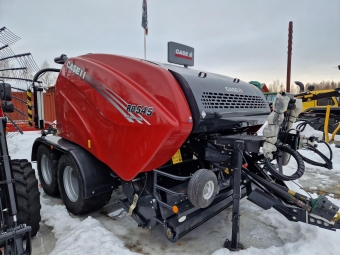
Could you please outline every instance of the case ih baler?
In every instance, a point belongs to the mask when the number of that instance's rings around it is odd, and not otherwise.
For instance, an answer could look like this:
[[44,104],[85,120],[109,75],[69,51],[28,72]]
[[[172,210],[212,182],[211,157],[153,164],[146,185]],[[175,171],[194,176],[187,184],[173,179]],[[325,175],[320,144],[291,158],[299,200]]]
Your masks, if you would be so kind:
[[[60,72],[56,84],[56,104],[57,130],[50,129],[34,142],[31,159],[37,161],[41,184],[48,195],[60,194],[68,210],[74,214],[83,214],[102,207],[110,200],[112,191],[121,186],[126,198],[119,201],[121,205],[141,227],[152,228],[161,223],[167,240],[174,242],[192,230],[228,207],[233,206],[233,232],[231,240],[224,244],[231,249],[238,249],[239,200],[246,195],[249,200],[265,209],[273,207],[291,221],[299,221],[333,230],[340,227],[338,208],[325,197],[311,199],[288,189],[283,181],[300,178],[304,171],[304,161],[296,151],[299,146],[314,146],[315,138],[300,137],[299,131],[290,128],[300,110],[302,102],[280,94],[274,103],[274,110],[271,114],[262,92],[252,85],[229,77],[176,66],[120,56],[101,54],[90,54],[68,59],[64,54],[54,60],[63,65],[61,69],[45,69],[38,72],[33,79],[35,104],[34,123],[37,128],[44,128],[42,105],[42,88],[35,84],[41,74],[48,71]],[[297,168],[293,173],[287,174],[285,168],[290,158],[295,159]],[[269,125],[264,131],[265,137],[253,135],[268,118]]]

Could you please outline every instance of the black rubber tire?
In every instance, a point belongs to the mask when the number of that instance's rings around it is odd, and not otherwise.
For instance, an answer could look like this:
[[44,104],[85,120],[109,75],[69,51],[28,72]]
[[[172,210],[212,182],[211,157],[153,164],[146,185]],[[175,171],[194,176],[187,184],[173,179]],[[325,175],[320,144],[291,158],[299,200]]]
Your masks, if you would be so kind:
[[271,163],[272,160],[265,158],[265,166],[267,170],[271,173],[273,177],[279,180],[285,181],[289,181],[299,179],[303,175],[305,171],[305,167],[304,162],[302,158],[298,152],[292,149],[288,146],[277,146],[277,149],[281,151],[285,152],[289,154],[296,160],[297,164],[297,169],[295,173],[293,175],[289,176],[283,174],[276,170]]
[[[37,154],[37,164],[39,179],[42,187],[45,193],[51,196],[57,197],[60,193],[58,183],[58,165],[59,155],[55,152],[53,152],[50,148],[45,145],[41,145],[38,147]],[[42,174],[41,163],[42,158],[44,155],[48,158],[51,164],[52,173],[51,178],[51,183],[47,184],[44,179]]]
[[[58,177],[60,194],[66,207],[68,211],[75,215],[79,215],[88,213],[98,209],[102,207],[108,203],[111,198],[112,191],[101,194],[97,196],[86,199],[83,198],[84,186],[78,167],[74,161],[71,157],[67,155],[62,155],[59,161],[58,170]],[[70,166],[75,172],[79,187],[79,196],[75,202],[71,201],[67,195],[65,190],[63,177],[64,171],[67,166]]]
[[[340,123],[336,123],[332,124],[332,127],[331,128],[333,132],[332,133],[335,131],[339,124]],[[340,135],[340,129],[336,134],[336,135]]]
[[39,224],[41,220],[40,211],[41,207],[40,200],[40,193],[38,187],[38,181],[35,175],[35,171],[32,167],[31,163],[26,160],[12,160],[11,162],[13,173],[13,177],[15,181],[14,185],[16,190],[18,208],[18,212],[17,216],[18,224],[26,224],[27,226],[31,226],[32,230],[31,232],[31,236],[35,236],[40,228]]
[[[218,191],[218,184],[216,175],[210,170],[205,169],[201,169],[197,171],[196,171],[189,181],[187,192],[189,201],[195,206],[200,208],[204,208],[210,205],[211,203],[214,199]],[[203,192],[205,185],[211,180],[214,186],[212,195],[208,199],[204,198],[203,193]]]
[[[331,136],[336,129],[338,125],[338,123],[334,123],[336,124],[329,124],[328,127],[329,138],[331,138]],[[322,125],[321,125],[316,129],[323,132],[322,140],[325,140],[324,125],[323,123]],[[338,131],[337,134],[340,134],[340,131]]]

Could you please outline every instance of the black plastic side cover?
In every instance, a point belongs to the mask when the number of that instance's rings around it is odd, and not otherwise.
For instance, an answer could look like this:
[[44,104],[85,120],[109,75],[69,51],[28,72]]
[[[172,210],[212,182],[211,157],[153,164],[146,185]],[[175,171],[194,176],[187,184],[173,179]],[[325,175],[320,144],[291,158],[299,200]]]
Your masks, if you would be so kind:
[[193,120],[193,131],[197,127],[200,122],[200,116],[199,109],[196,102],[195,98],[191,89],[189,85],[185,79],[179,74],[171,70],[168,71],[171,72],[171,73],[175,78],[181,87],[184,94],[188,102],[189,108],[190,108]]

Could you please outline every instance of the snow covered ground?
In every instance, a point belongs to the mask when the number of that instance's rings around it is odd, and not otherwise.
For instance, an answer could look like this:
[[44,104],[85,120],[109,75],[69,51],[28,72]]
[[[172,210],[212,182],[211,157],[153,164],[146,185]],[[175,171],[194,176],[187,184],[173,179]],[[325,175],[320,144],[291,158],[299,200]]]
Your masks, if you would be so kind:
[[[33,254],[59,254],[63,255],[92,254],[210,254],[218,255],[235,254],[222,247],[225,238],[230,238],[231,232],[231,208],[224,211],[185,236],[174,244],[167,241],[164,236],[162,227],[157,227],[151,230],[137,228],[137,224],[120,208],[117,202],[123,195],[120,190],[113,192],[111,200],[107,206],[91,214],[79,217],[69,214],[59,198],[52,198],[48,196],[41,189],[42,215],[41,229],[33,241]],[[290,222],[280,214],[272,209],[265,211],[245,199],[241,203],[241,223],[240,227],[241,233],[240,238],[246,249],[235,253],[242,255],[259,254],[263,255],[300,254],[340,254],[340,231],[334,232],[322,229],[301,223]],[[305,175],[297,182],[316,197],[316,193],[329,194],[332,202],[340,206],[340,149],[332,145],[334,155],[333,160],[334,170],[329,170],[307,164]],[[26,158],[30,160],[31,148],[34,139],[39,136],[39,132],[27,132],[23,135],[17,135],[8,139],[10,154],[12,158]],[[311,128],[307,127],[304,133],[308,136],[313,134],[321,137],[322,133]],[[298,192],[305,193],[295,184],[289,181],[288,186]],[[305,156],[316,159],[314,152],[302,151]],[[320,144],[321,151],[325,151],[324,145]]]

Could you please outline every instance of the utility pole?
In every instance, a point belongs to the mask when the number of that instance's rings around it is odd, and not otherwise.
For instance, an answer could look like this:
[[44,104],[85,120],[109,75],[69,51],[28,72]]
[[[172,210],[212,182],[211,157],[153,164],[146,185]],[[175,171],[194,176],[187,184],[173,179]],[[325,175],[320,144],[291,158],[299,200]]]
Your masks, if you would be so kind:
[[287,71],[286,88],[286,92],[290,92],[290,87],[291,69],[291,65],[292,47],[292,43],[293,27],[293,23],[291,20],[289,23],[288,44],[288,52],[287,67]]

